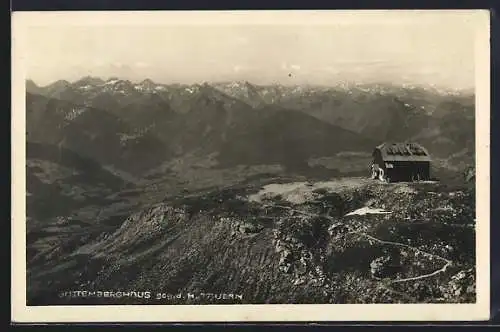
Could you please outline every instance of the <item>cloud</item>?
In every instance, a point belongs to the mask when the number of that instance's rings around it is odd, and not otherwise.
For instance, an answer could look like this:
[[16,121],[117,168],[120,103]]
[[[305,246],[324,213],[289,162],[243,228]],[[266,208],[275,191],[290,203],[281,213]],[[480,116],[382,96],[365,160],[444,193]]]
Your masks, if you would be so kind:
[[281,69],[289,71],[289,70],[293,70],[297,71],[301,69],[301,66],[296,64],[292,64],[290,65],[285,62],[284,61],[281,65]]
[[330,66],[326,66],[328,67],[325,67],[321,70],[319,71],[322,71],[330,73],[339,73],[342,71],[338,69],[340,68],[338,68]]
[[98,67],[102,67],[106,65],[106,63],[104,61],[100,60],[95,60],[94,62],[94,66]]
[[108,65],[109,68],[118,69],[129,68],[129,66],[120,62],[113,62]]
[[151,66],[147,63],[143,62],[136,62],[135,65],[136,67],[141,68],[145,68]]
[[249,42],[247,38],[241,37],[236,37],[235,41],[236,41],[237,44],[244,45],[248,44],[248,42]]
[[253,70],[255,67],[243,65],[234,65],[233,67],[233,71],[236,73],[244,71],[247,72]]

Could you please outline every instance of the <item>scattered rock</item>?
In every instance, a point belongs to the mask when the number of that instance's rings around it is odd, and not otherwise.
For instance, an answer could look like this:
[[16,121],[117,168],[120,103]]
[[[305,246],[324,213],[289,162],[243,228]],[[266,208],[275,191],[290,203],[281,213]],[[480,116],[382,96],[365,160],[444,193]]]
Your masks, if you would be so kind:
[[235,218],[221,217],[219,221],[227,223],[229,223],[233,230],[231,232],[231,236],[234,236],[239,233],[240,234],[245,234],[245,235],[258,233],[264,229],[264,226],[256,222],[252,222],[241,220]]
[[290,265],[292,255],[290,251],[286,249],[280,251],[280,258],[279,263],[280,267]]
[[291,266],[292,268],[291,264],[287,263],[285,264],[280,264],[279,267],[280,270],[285,273],[290,273],[291,271]]
[[68,224],[70,219],[69,217],[67,218],[63,216],[57,216],[56,218],[56,222],[54,223],[62,225]]
[[328,232],[330,236],[336,236],[340,234],[342,234],[348,231],[348,229],[343,223],[339,222],[335,222],[330,225],[328,229]]
[[256,233],[260,232],[263,228],[263,226],[261,225],[249,223],[240,223],[238,227],[240,233],[247,234]]
[[370,271],[372,275],[377,278],[384,278],[392,276],[396,274],[401,266],[395,259],[390,256],[382,256],[377,258],[370,263]]
[[398,194],[415,194],[417,191],[413,188],[412,188],[407,185],[401,185],[396,188],[394,192]]
[[379,257],[374,260],[370,263],[370,271],[372,275],[373,276],[378,278],[382,276],[385,265],[391,260],[388,256],[382,256],[384,257]]
[[464,178],[465,182],[470,182],[474,180],[475,180],[475,167],[470,167],[466,169],[464,173]]
[[476,289],[475,277],[474,273],[474,269],[470,269],[466,270],[463,270],[459,272],[452,276],[449,282],[446,287],[442,287],[440,288],[445,298],[453,298],[470,297],[475,295]]
[[306,259],[302,256],[299,261],[296,268],[296,273],[299,275],[304,275],[307,271],[307,264]]
[[293,285],[298,286],[296,285],[301,285],[305,283],[306,283],[306,281],[305,277],[301,277],[297,279],[293,282]]

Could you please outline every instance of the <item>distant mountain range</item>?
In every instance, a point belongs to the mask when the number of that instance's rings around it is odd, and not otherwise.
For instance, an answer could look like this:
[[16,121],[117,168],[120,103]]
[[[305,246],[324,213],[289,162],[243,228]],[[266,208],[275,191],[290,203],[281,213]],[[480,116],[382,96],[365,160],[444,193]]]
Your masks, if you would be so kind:
[[156,83],[148,79],[138,83],[116,78],[105,80],[94,77],[85,77],[75,82],[61,80],[42,87],[30,80],[26,81],[27,140],[34,143],[66,149],[102,164],[139,176],[167,161],[191,153],[203,156],[216,154],[219,167],[260,164],[280,164],[289,168],[304,167],[310,159],[330,156],[342,152],[365,152],[369,154],[374,146],[384,141],[416,140],[428,148],[433,157],[442,160],[441,165],[451,165],[474,162],[474,95],[470,93],[442,92],[432,88],[383,85],[353,85],[330,87],[257,85],[246,82],[209,83],[188,85]]

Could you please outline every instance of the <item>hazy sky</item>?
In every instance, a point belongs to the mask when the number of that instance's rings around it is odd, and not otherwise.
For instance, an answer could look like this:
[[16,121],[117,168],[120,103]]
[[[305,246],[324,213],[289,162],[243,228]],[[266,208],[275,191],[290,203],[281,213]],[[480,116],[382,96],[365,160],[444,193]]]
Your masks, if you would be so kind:
[[75,19],[71,25],[67,20],[42,20],[25,31],[27,76],[42,86],[58,79],[75,80],[87,74],[107,78],[113,76],[137,81],[147,78],[164,83],[239,80],[246,80],[256,83],[292,83],[331,84],[345,80],[364,82],[383,81],[422,83],[454,88],[469,88],[474,86],[474,54],[475,26],[467,13],[448,13],[440,12],[417,14],[386,13],[375,19],[363,19],[351,14],[351,18],[333,13],[329,18],[280,21],[274,25],[272,20],[253,21],[249,18],[238,20],[214,20],[194,23],[188,19],[165,23],[160,20],[143,23],[115,19],[112,24],[91,22],[91,14],[84,20]]

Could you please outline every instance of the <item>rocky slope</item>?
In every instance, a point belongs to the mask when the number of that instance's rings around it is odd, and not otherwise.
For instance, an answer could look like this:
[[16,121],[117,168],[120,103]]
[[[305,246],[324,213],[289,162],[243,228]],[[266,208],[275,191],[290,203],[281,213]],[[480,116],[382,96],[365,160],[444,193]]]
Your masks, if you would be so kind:
[[90,204],[106,204],[105,197],[126,187],[128,183],[124,179],[101,167],[101,165],[93,160],[84,158],[77,154],[64,148],[58,149],[52,146],[28,142],[27,147],[27,163],[26,167],[27,177],[27,198],[28,216],[34,216],[42,222],[45,218],[71,214],[71,210]]
[[38,95],[27,94],[26,111],[26,137],[28,142],[50,145],[55,148],[64,148],[72,151],[84,157],[92,159],[105,166],[110,165],[131,173],[140,173],[167,159],[170,153],[168,149],[158,138],[142,128],[135,127],[105,110],[90,107],[61,100],[51,99]]
[[[95,225],[82,228],[87,237],[84,241],[77,234],[60,242],[58,256],[38,251],[30,263],[28,280],[29,300],[33,303],[148,303],[152,304],[179,303],[358,303],[473,302],[475,298],[474,275],[474,191],[470,188],[453,188],[433,183],[415,185],[395,184],[390,185],[354,178],[320,183],[294,182],[267,184],[260,182],[209,192],[202,195],[183,195],[145,206],[125,217],[112,228],[99,232]],[[92,292],[102,290],[117,292],[138,291],[151,292],[151,299],[120,296],[78,299],[58,296],[58,292],[78,289]],[[234,294],[222,301],[206,294]],[[45,240],[39,237],[31,246],[33,250]],[[156,299],[157,293],[167,294],[168,298]],[[374,208],[385,209],[383,215]],[[372,213],[364,214],[360,208]]]

